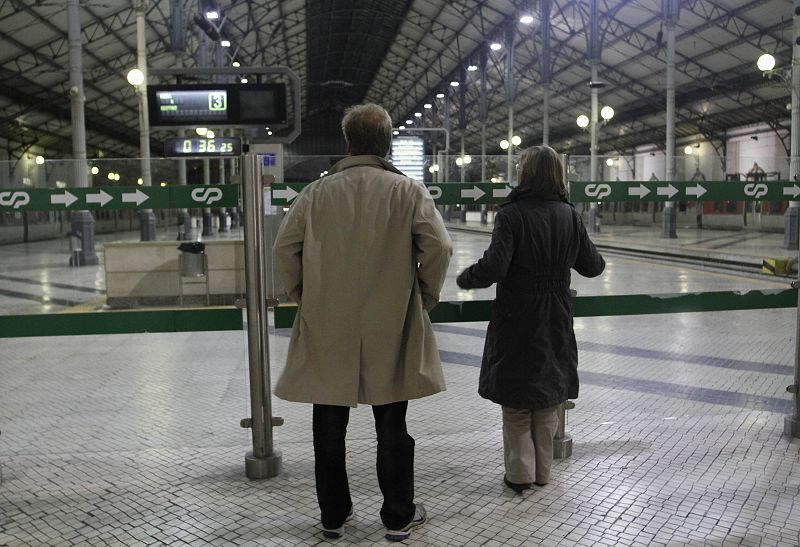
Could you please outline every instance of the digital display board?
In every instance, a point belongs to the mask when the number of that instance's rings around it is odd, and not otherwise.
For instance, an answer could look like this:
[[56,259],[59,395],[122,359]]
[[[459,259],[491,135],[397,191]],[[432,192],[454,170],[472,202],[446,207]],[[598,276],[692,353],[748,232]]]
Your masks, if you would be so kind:
[[227,121],[228,117],[228,90],[220,89],[212,90],[189,90],[155,91],[156,106],[160,118],[171,121],[191,124],[195,119]]
[[285,126],[287,122],[286,103],[286,84],[204,84],[200,85],[175,85],[147,86],[150,125],[154,127],[197,126],[217,126],[232,127],[265,126],[278,127]]
[[197,156],[235,156],[241,154],[241,139],[236,137],[217,137],[212,139],[201,137],[179,137],[166,139],[164,143],[164,157]]

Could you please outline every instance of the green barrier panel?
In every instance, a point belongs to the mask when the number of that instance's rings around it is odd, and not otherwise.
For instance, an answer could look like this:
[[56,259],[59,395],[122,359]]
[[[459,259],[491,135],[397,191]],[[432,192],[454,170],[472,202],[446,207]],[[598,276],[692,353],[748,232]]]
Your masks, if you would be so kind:
[[[761,182],[739,181],[623,181],[601,182],[575,181],[570,183],[570,201],[575,202],[614,202],[629,201],[652,202],[677,201],[743,201],[764,200],[777,201],[796,200],[800,195],[800,186],[792,181],[769,181]],[[439,183],[426,185],[437,205],[452,204],[478,204],[503,203],[512,189],[505,183]],[[273,205],[289,205],[309,183],[274,183],[271,192]]]
[[778,201],[795,200],[800,193],[800,186],[792,181],[765,181],[761,182],[741,181],[624,181],[599,182],[577,181],[570,183],[570,200],[574,202],[623,202],[628,201],[651,202],[678,201],[744,201],[763,200]]
[[[235,308],[195,309],[142,311],[126,311],[0,316],[0,338],[10,337],[161,332],[182,332],[243,329],[242,311]],[[729,291],[647,295],[589,296],[573,298],[574,317],[656,314],[780,308],[790,308],[798,305],[797,289],[773,290],[754,290],[746,292]],[[460,302],[441,302],[429,313],[432,323],[484,322],[490,319],[491,301],[464,301]],[[275,309],[275,328],[291,328],[297,310],[296,306],[287,305]]]
[[[506,200],[511,191],[511,187],[504,183],[471,183],[467,184],[457,183],[429,183],[425,185],[437,205],[448,204],[479,204],[502,203]],[[309,183],[274,183],[271,188],[272,205],[289,205]]]
[[[30,189],[20,188],[0,191],[0,212],[139,209],[210,207],[236,207],[239,199],[239,185],[200,185],[153,187],[138,186],[128,187],[107,186],[88,188]],[[623,202],[628,201],[651,202],[678,201],[747,201],[760,200],[779,201],[796,200],[800,195],[800,185],[791,181],[771,181],[759,182],[737,181],[623,181],[601,182],[574,181],[570,183],[570,200],[574,202]],[[504,183],[482,183],[439,183],[426,185],[437,204],[497,204],[505,202],[512,188]],[[272,205],[289,205],[309,183],[274,183],[271,188]]]
[[[574,317],[583,317],[677,313],[777,308],[789,308],[798,306],[798,295],[796,289],[778,289],[774,290],[752,290],[747,292],[731,291],[645,295],[594,296],[576,297],[572,298]],[[462,302],[441,302],[429,313],[432,323],[476,322],[490,320],[491,301],[464,301]],[[288,305],[275,308],[275,328],[290,328],[294,320],[297,306]]]
[[219,330],[243,330],[242,310],[235,308],[209,308],[203,309],[159,310],[149,311],[123,311],[0,316],[0,338],[35,336],[44,336],[162,332],[185,332]]
[[46,211],[103,210],[214,207],[234,207],[238,205],[239,195],[239,185],[199,185],[152,187],[143,186],[121,187],[106,186],[87,188],[26,189],[13,189],[0,191],[0,212]]

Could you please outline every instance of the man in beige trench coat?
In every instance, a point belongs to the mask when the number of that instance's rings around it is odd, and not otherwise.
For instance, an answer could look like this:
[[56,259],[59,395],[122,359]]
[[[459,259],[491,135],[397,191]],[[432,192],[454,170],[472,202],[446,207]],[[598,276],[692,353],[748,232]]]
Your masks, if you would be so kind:
[[349,108],[341,121],[349,156],[332,167],[329,175],[308,185],[299,195],[281,225],[273,250],[278,276],[299,308],[293,327],[286,366],[276,385],[275,394],[284,400],[312,403],[316,485],[324,536],[332,538],[340,537],[353,511],[345,465],[345,435],[350,409],[359,403],[372,405],[378,442],[377,471],[384,502],[380,512],[388,540],[406,540],[412,528],[424,524],[426,517],[422,504],[414,504],[414,440],[406,431],[407,400],[425,397],[446,389],[437,347],[428,313],[438,302],[453,246],[426,186],[407,177],[384,159],[391,144],[392,124],[388,113],[378,105],[366,104]]

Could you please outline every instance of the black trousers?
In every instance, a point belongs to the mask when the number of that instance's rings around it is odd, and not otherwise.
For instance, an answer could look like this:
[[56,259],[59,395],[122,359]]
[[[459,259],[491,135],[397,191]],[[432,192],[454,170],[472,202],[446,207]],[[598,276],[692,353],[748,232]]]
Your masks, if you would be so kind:
[[[372,407],[378,443],[377,458],[377,472],[379,484],[384,500],[380,513],[384,525],[390,529],[400,529],[412,521],[415,511],[414,498],[414,440],[407,432],[405,420],[408,402],[403,401]],[[352,505],[345,463],[345,436],[349,419],[350,407],[315,404],[313,408],[313,429],[317,494],[322,516],[322,523],[325,528],[337,528],[342,525]]]

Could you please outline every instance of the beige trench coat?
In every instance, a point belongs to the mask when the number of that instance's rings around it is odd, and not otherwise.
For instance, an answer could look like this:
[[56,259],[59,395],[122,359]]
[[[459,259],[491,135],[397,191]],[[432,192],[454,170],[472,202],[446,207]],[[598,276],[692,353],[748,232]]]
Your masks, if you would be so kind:
[[329,176],[312,183],[300,193],[282,223],[273,249],[277,273],[291,298],[300,305],[294,324],[285,368],[276,385],[275,394],[283,400],[354,407],[358,403],[378,405],[424,397],[446,389],[434,333],[427,312],[437,304],[452,251],[452,243],[428,190],[379,157],[366,155],[349,157],[335,164]]

